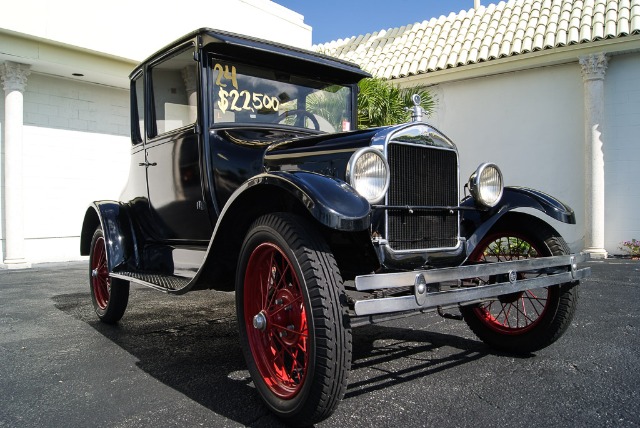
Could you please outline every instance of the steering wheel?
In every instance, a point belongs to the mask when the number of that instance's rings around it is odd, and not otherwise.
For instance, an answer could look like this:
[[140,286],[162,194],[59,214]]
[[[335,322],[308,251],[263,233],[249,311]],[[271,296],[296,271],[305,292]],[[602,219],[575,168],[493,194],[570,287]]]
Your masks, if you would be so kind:
[[299,116],[303,116],[309,118],[316,130],[320,130],[320,126],[318,121],[315,116],[311,113],[305,110],[301,109],[295,109],[286,111],[279,115],[273,122],[278,124],[288,117],[295,115]]

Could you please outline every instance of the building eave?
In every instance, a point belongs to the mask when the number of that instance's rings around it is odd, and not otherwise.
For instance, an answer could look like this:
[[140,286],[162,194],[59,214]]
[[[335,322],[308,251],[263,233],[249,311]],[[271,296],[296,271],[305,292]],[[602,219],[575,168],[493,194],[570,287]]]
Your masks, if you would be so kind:
[[[41,38],[26,34],[0,28],[0,61],[12,61],[30,65],[33,72],[119,88],[128,89],[129,85],[128,74],[137,65],[135,61],[79,47]],[[74,73],[83,75],[74,77]]]
[[470,79],[555,65],[578,62],[578,57],[603,52],[610,56],[618,55],[635,52],[640,52],[640,35],[635,35],[618,38],[606,39],[593,42],[560,47],[522,54],[473,64],[392,79],[403,86],[407,86],[419,84],[427,86]]

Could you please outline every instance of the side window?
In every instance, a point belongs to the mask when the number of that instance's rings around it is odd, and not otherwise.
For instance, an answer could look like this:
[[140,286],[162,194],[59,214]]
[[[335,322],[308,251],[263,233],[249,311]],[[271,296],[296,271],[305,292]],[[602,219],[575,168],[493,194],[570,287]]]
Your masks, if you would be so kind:
[[193,48],[178,53],[167,60],[151,68],[151,76],[155,126],[155,136],[196,123],[197,117],[197,68],[193,56]]
[[131,101],[132,111],[136,114],[132,114],[131,121],[132,119],[131,130],[132,140],[133,144],[138,144],[142,142],[145,134],[144,119],[145,116],[144,111],[144,94],[143,83],[144,81],[142,72],[132,81],[131,88]]

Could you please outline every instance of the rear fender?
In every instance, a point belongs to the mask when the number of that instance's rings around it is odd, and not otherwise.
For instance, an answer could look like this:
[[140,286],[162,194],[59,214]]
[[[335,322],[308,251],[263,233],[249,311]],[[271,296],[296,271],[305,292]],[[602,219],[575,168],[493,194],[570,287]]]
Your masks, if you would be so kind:
[[99,224],[102,229],[106,243],[108,268],[110,272],[116,272],[119,270],[124,270],[129,263],[134,264],[135,256],[135,237],[127,209],[125,205],[115,201],[97,201],[92,203],[85,213],[80,240],[81,244],[80,251],[81,255],[90,255],[92,237]]
[[[570,207],[554,197],[534,189],[519,187],[505,187],[503,195],[498,205],[490,209],[462,210],[462,221],[463,235],[467,240],[467,256],[471,254],[477,245],[491,229],[501,217],[513,210],[521,208],[534,208],[559,221],[569,224],[575,224],[575,213]],[[476,207],[475,199],[468,197],[460,205],[464,207]]]

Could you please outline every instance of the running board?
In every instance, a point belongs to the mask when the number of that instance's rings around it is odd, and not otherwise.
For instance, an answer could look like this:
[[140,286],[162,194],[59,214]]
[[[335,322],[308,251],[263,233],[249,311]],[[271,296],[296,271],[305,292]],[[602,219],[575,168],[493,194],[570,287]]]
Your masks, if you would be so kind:
[[[479,264],[460,267],[398,273],[359,276],[354,279],[357,291],[388,289],[413,286],[413,295],[362,300],[356,301],[354,305],[355,316],[361,316],[415,310],[425,310],[466,305],[503,295],[548,286],[577,281],[590,275],[590,267],[579,269],[576,264],[588,260],[588,254],[582,253],[574,255],[558,256],[504,262]],[[439,283],[446,281],[459,281],[488,276],[503,276],[508,280],[488,285],[475,286],[445,291],[430,291],[439,288]],[[540,274],[536,278],[519,279],[518,274]]]
[[110,277],[124,280],[132,282],[159,290],[171,293],[177,293],[181,290],[185,289],[189,284],[192,278],[181,277],[177,276],[162,274],[128,272],[123,272],[111,273]]
[[130,266],[123,268],[128,270],[120,270],[110,273],[110,277],[120,279],[149,287],[172,294],[183,294],[190,290],[194,283],[201,267],[204,263],[206,247],[194,245],[185,245],[177,246],[158,244],[145,246],[145,257],[149,259],[162,260],[171,266],[170,274],[166,266],[162,266],[158,270],[164,269],[165,273],[154,272],[152,268],[148,271],[132,271]]

